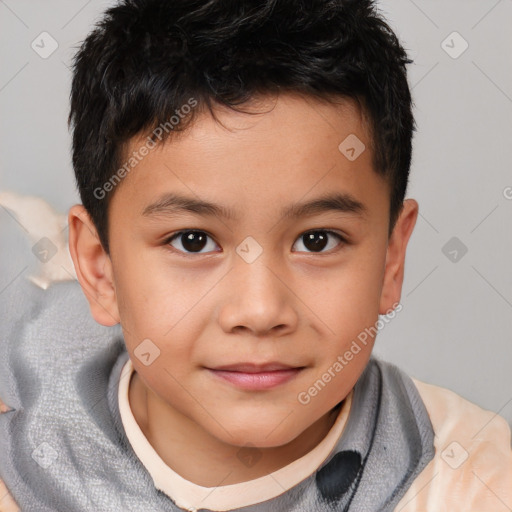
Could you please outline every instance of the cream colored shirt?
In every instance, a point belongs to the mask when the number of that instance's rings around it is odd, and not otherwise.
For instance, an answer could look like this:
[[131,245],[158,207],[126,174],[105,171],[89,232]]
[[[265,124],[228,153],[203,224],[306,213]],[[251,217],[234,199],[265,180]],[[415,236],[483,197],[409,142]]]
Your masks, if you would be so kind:
[[341,436],[349,414],[353,394],[352,390],[343,402],[336,420],[326,436],[317,446],[301,458],[274,472],[259,478],[244,482],[210,488],[195,484],[183,478],[163,461],[144,435],[133,415],[128,399],[129,383],[134,371],[132,361],[128,359],[121,373],[118,398],[120,414],[127,437],[134,451],[153,479],[155,487],[171,497],[179,507],[192,511],[203,508],[215,511],[223,511],[259,503],[275,497],[287,491],[315,472],[332,450]]

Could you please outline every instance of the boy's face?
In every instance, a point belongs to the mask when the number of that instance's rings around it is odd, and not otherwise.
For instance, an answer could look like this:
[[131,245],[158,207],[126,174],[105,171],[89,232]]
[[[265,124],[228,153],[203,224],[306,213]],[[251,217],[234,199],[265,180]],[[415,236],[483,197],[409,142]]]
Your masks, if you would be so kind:
[[[105,256],[86,213],[77,206],[70,210],[70,245],[78,275],[97,321],[108,326],[121,322],[128,351],[142,382],[174,414],[187,419],[219,440],[232,445],[278,446],[289,442],[320,420],[349,393],[368,362],[374,339],[370,336],[355,349],[353,343],[364,330],[375,326],[379,315],[390,312],[400,299],[405,249],[417,216],[417,202],[408,199],[392,235],[388,241],[389,186],[372,168],[370,142],[358,110],[351,101],[331,105],[289,94],[257,105],[258,116],[219,109],[218,116],[228,131],[204,111],[182,136],[150,151],[117,188],[109,209],[111,257]],[[248,388],[223,378],[215,368],[243,363],[264,364],[270,362],[290,366],[289,378],[279,384]],[[195,202],[208,202],[231,212],[232,217],[216,216],[211,208],[195,206],[192,212],[165,202],[170,194]],[[337,147],[352,133],[367,147],[354,161],[350,149],[344,153]],[[325,197],[340,196],[337,209],[328,203],[283,217],[283,212]],[[133,140],[129,154],[141,147],[146,139]],[[179,236],[169,240],[177,231],[200,231]],[[310,390],[320,378],[322,384],[316,393]],[[316,230],[312,238],[303,235]]]

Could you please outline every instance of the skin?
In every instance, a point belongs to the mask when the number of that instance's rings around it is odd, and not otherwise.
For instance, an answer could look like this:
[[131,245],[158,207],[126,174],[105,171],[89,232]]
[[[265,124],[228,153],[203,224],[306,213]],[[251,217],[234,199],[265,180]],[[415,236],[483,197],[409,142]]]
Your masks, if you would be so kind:
[[[129,401],[138,425],[163,460],[184,478],[206,487],[236,483],[264,476],[305,455],[325,437],[339,412],[332,409],[348,395],[367,364],[375,340],[371,338],[334,379],[304,406],[297,399],[348,349],[357,336],[400,302],[406,247],[418,215],[418,203],[407,198],[392,234],[388,239],[389,185],[372,168],[369,136],[361,113],[353,102],[340,99],[337,105],[289,93],[253,101],[249,106],[265,113],[250,115],[218,107],[217,114],[224,127],[203,111],[184,133],[153,149],[123,180],[114,193],[109,210],[110,256],[103,250],[94,226],[82,205],[75,205],[69,210],[70,250],[78,277],[97,323],[109,326],[121,323],[127,348],[136,371],[130,383]],[[205,368],[245,361],[277,361],[304,369],[293,379],[269,390],[244,391],[214,376]],[[233,208],[237,221],[192,213],[146,217],[141,212],[165,192],[174,192]],[[280,210],[291,203],[307,201],[331,192],[349,193],[366,206],[365,216],[335,210],[301,218],[281,218]],[[179,230],[198,229],[211,236],[201,253],[185,253],[179,237],[169,244],[167,239]],[[311,251],[301,236],[308,230],[333,230],[347,237],[344,244],[332,234],[322,252]],[[337,147],[350,134],[356,134],[367,148],[355,161],[349,161]],[[148,337],[160,349],[160,355],[147,367],[133,354],[138,345]],[[263,249],[257,260],[247,263],[235,250],[250,235]],[[237,456],[240,447],[250,444],[262,457],[249,468]],[[142,146],[144,138],[133,138],[130,151]]]

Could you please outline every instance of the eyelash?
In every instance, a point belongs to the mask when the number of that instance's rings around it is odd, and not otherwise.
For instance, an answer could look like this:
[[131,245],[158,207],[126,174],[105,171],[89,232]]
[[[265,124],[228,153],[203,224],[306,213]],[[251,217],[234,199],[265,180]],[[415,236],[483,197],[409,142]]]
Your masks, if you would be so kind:
[[[187,257],[197,255],[202,255],[209,254],[209,252],[186,252],[175,248],[169,245],[171,242],[186,233],[203,233],[213,240],[214,240],[213,236],[206,231],[203,230],[187,229],[176,232],[168,237],[163,241],[163,245],[168,247],[174,252]],[[327,229],[312,229],[314,230],[309,230],[302,233],[297,237],[296,241],[307,234],[320,232],[335,236],[341,242],[335,248],[330,250],[317,252],[311,251],[306,252],[308,254],[315,254],[319,255],[324,254],[330,254],[339,250],[341,246],[346,245],[349,243],[346,238],[339,233],[335,231]],[[306,251],[293,251],[296,252],[304,252]]]

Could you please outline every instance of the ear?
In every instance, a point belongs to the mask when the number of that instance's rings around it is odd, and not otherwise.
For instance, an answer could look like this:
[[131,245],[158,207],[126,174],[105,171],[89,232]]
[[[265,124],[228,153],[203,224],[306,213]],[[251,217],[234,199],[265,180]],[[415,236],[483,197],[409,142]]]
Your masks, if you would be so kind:
[[404,201],[402,210],[397,220],[389,241],[386,256],[385,272],[379,308],[379,314],[385,315],[391,311],[400,302],[404,273],[405,256],[407,244],[416,222],[418,214],[418,203],[413,199],[408,199]]
[[75,205],[70,208],[68,215],[69,233],[69,248],[79,282],[89,303],[93,318],[100,324],[107,326],[117,325],[120,321],[117,303],[111,260],[104,250],[94,225],[83,205]]

